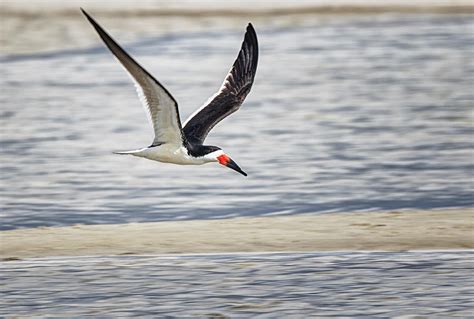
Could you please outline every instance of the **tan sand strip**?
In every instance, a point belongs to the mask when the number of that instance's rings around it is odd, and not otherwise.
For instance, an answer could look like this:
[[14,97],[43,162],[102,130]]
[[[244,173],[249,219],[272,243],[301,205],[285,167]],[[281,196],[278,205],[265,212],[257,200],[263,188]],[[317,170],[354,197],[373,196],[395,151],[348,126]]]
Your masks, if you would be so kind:
[[450,210],[348,213],[263,217],[249,217],[230,219],[162,222],[109,225],[78,225],[70,227],[45,227],[5,231],[0,232],[0,259],[5,260],[34,257],[139,254],[254,252],[309,251],[336,251],[359,250],[394,251],[445,249],[474,249],[474,209],[449,209]]

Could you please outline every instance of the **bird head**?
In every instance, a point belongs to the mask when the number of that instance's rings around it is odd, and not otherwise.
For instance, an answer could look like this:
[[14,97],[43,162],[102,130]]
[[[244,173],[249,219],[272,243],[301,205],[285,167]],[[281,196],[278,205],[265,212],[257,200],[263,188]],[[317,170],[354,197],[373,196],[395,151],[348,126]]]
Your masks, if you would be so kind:
[[[191,147],[196,157],[197,156],[203,156],[204,162],[217,162],[222,165],[232,169],[236,171],[245,176],[248,175],[220,148],[216,146],[212,146],[202,145],[198,147],[191,145]],[[204,154],[205,155],[199,155]]]

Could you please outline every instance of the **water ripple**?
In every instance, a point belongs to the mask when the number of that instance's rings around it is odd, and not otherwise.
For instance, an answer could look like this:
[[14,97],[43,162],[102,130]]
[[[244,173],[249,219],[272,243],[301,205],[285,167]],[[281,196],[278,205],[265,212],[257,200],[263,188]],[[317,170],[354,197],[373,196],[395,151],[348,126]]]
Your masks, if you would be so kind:
[[[255,215],[331,212],[372,209],[432,208],[472,206],[473,141],[472,82],[473,75],[471,18],[461,15],[387,15],[338,18],[337,24],[307,16],[301,27],[278,27],[268,24],[256,25],[261,44],[261,61],[253,90],[241,110],[215,128],[207,143],[221,146],[250,176],[246,178],[218,166],[182,167],[113,155],[112,151],[132,149],[151,144],[151,132],[129,79],[109,53],[98,44],[92,48],[18,57],[7,56],[0,59],[2,115],[0,191],[2,195],[2,229],[48,225],[68,225],[76,223],[113,223]],[[206,32],[176,33],[153,38],[143,38],[138,34],[134,42],[124,44],[180,101],[182,115],[190,114],[219,87],[241,41],[241,33],[219,30]]]
[[471,317],[473,286],[466,283],[472,282],[471,260],[473,256],[472,252],[453,252],[366,253],[248,254],[171,256],[139,256],[55,258],[5,262],[2,266],[2,283],[0,303],[0,314],[4,316],[61,316],[65,317],[100,316],[126,317],[135,316],[165,316],[171,318],[241,318],[307,317],[311,316],[364,318],[371,317],[428,316],[432,318]]

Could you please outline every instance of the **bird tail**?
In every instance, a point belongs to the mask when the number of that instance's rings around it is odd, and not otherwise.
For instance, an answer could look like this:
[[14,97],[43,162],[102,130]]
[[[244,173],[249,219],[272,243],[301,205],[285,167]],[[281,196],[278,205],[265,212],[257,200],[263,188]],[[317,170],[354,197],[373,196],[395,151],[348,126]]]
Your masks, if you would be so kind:
[[139,150],[133,150],[131,151],[121,151],[113,152],[113,154],[126,155],[133,155],[141,151]]

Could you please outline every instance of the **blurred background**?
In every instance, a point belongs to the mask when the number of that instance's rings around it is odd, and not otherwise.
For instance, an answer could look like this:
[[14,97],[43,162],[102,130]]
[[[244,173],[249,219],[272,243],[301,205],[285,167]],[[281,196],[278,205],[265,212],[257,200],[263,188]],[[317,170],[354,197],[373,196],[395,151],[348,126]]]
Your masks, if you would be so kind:
[[[102,1],[2,1],[1,5],[0,73],[1,129],[0,183],[2,198],[2,229],[41,226],[219,218],[287,214],[458,207],[471,207],[473,203],[473,25],[471,1],[316,1],[302,0],[282,2],[258,1]],[[106,30],[168,89],[178,101],[183,121],[218,89],[238,53],[247,22],[252,22],[259,37],[260,61],[253,89],[240,111],[223,121],[211,133],[205,143],[220,146],[249,174],[247,178],[217,165],[180,166],[115,155],[111,152],[148,146],[152,139],[152,131],[126,72],[106,49],[79,10],[80,5],[87,10]]]

